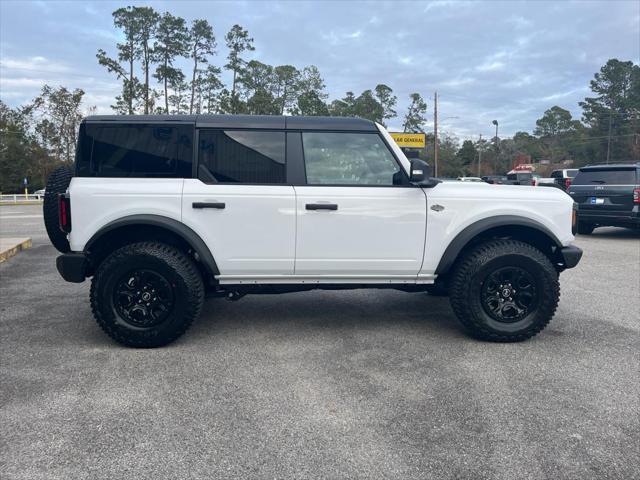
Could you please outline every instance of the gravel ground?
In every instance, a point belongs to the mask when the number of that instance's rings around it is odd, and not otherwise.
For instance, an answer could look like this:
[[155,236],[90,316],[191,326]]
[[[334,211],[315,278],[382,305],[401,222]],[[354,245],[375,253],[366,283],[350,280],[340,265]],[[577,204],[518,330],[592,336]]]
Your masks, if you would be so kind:
[[464,336],[446,299],[392,291],[310,292],[276,296],[248,296],[236,303],[214,298],[207,302],[204,315],[183,338],[168,347],[154,350],[127,349],[114,344],[93,322],[88,303],[88,284],[65,284],[54,268],[55,250],[46,242],[37,207],[1,207],[0,235],[32,235],[35,246],[0,265],[0,479],[149,478],[467,478],[640,479],[640,238],[623,229],[598,229],[592,237],[579,237],[576,243],[586,251],[579,267],[562,275],[562,298],[556,317],[545,331],[528,342],[502,345],[479,342]]

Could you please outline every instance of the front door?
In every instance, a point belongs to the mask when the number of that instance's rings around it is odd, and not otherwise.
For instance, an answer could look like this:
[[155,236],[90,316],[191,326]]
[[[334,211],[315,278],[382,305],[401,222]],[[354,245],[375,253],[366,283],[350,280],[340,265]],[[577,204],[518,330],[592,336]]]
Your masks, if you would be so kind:
[[416,277],[421,268],[424,249],[426,221],[426,196],[422,189],[408,184],[405,173],[378,133],[336,132],[303,132],[302,136],[307,185],[295,187],[297,220],[295,276],[321,276],[339,279],[353,277],[353,282],[361,278],[369,282],[379,279],[383,282],[385,277],[395,280]]

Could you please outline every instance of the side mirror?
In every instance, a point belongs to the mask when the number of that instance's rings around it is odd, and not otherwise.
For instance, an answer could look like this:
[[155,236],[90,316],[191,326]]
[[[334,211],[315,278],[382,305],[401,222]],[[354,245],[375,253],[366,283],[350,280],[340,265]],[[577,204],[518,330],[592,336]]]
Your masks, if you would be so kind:
[[409,179],[411,183],[417,184],[421,183],[430,176],[430,168],[428,164],[422,160],[418,159],[412,159],[410,166],[410,177]]

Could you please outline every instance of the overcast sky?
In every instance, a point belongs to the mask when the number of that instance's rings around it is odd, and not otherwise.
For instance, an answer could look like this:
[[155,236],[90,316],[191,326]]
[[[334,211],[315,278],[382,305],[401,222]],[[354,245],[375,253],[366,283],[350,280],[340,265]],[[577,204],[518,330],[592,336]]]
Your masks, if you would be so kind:
[[[98,64],[94,55],[99,47],[113,55],[119,36],[112,23],[111,11],[128,4],[147,5],[188,19],[205,18],[212,24],[220,45],[212,63],[222,66],[227,53],[222,36],[237,22],[254,36],[256,49],[249,57],[271,64],[292,64],[300,68],[311,63],[318,66],[325,80],[330,99],[341,98],[349,89],[357,94],[382,82],[390,86],[398,97],[398,113],[405,113],[409,93],[420,92],[427,100],[430,125],[433,117],[433,91],[440,92],[440,120],[446,130],[461,137],[492,134],[491,120],[499,120],[501,137],[520,130],[531,131],[544,110],[556,104],[579,116],[578,102],[588,94],[589,80],[610,57],[640,63],[640,0],[618,1],[441,1],[421,2],[240,2],[166,1],[148,2],[24,1],[0,0],[0,98],[12,107],[32,99],[44,83],[86,90],[86,106],[95,105],[100,113],[110,113],[109,106],[120,89],[114,77]],[[389,122],[392,129],[401,126],[400,118]]]

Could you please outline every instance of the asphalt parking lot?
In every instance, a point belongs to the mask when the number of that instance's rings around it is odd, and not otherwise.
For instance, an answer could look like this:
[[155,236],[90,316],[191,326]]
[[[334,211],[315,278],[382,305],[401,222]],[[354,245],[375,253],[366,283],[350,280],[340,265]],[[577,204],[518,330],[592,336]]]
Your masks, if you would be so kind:
[[37,207],[0,207],[0,234],[33,236],[33,247],[0,265],[0,442],[0,479],[157,478],[527,478],[626,479],[640,477],[640,237],[622,229],[600,229],[576,242],[585,252],[581,265],[561,276],[562,298],[556,317],[545,331],[530,341],[517,344],[484,344],[464,336],[446,299],[392,291],[312,292],[275,296],[248,296],[234,303],[219,299],[208,300],[203,317],[176,343],[158,350],[132,350],[113,343],[95,324],[88,303],[88,282],[79,285],[62,282],[54,268],[55,249],[47,243]]

